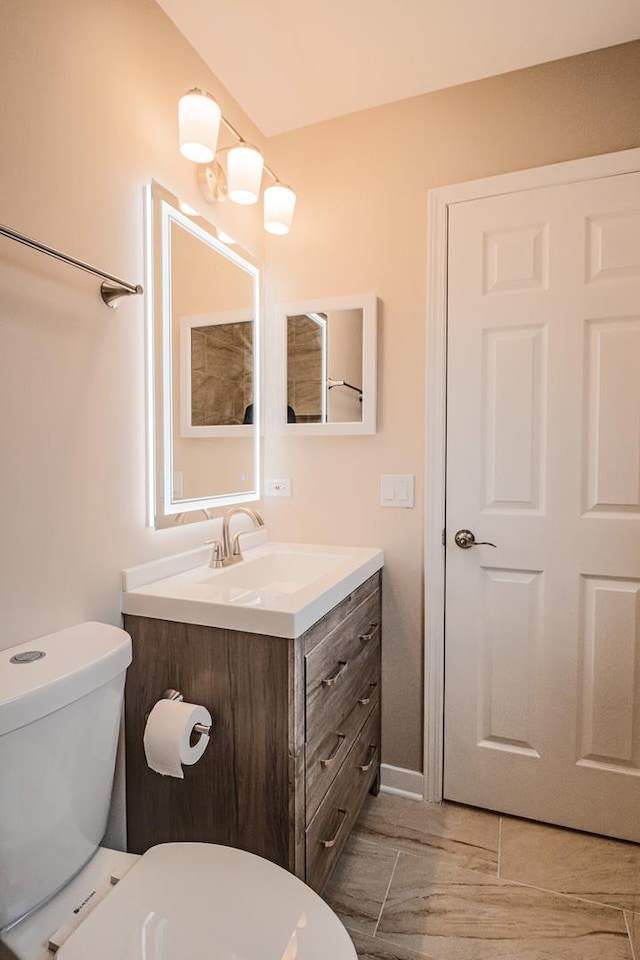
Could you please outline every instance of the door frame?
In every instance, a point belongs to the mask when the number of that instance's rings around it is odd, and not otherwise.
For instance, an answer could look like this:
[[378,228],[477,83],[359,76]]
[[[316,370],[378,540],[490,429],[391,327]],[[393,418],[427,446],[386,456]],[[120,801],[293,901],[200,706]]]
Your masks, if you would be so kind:
[[428,197],[427,249],[426,411],[424,535],[424,723],[423,792],[425,801],[441,803],[443,795],[445,612],[445,548],[444,544],[446,484],[446,379],[447,287],[448,265],[447,261],[449,208],[457,203],[551,186],[567,184],[640,171],[640,147],[627,150],[518,171],[429,190]]

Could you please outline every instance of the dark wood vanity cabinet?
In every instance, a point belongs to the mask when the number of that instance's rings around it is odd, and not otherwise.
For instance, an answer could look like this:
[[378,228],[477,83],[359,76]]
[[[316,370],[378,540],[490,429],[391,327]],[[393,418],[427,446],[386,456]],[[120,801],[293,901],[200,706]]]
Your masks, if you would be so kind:
[[[227,844],[264,856],[298,875],[319,892],[323,889],[370,789],[377,791],[379,779],[380,724],[381,574],[377,572],[296,640],[128,615],[124,626],[133,639],[133,658],[125,688],[128,847],[137,854],[162,841],[203,841]],[[158,775],[147,767],[142,743],[146,716],[167,687],[179,689],[187,701],[206,705],[214,719],[211,741],[197,764],[184,767],[184,780]]]

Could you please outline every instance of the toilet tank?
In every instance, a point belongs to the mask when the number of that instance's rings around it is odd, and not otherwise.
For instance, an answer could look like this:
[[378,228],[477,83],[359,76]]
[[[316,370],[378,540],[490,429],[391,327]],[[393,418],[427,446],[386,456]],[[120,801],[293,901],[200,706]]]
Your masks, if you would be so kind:
[[0,930],[19,919],[64,886],[92,856],[104,836],[109,808],[121,715],[125,672],[131,660],[131,639],[123,630],[101,623],[87,622],[0,652]]

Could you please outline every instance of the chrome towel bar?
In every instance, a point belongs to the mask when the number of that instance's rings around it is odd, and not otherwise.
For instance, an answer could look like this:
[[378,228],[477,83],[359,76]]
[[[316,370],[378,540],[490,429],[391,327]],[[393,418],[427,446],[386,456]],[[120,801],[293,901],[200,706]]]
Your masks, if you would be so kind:
[[143,286],[131,284],[41,243],[4,226],[0,224],[0,235],[17,242],[91,274],[103,280],[101,287],[101,295],[105,304],[110,307],[117,307],[117,301],[123,297],[131,295],[139,295],[143,293]]

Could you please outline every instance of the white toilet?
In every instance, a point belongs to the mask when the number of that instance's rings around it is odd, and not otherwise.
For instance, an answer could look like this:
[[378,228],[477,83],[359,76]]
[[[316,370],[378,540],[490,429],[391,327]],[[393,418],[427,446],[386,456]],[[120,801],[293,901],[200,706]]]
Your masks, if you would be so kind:
[[131,640],[123,630],[100,623],[85,623],[0,652],[0,940],[22,960],[44,960],[56,954],[57,960],[356,960],[356,952],[344,927],[323,900],[297,878],[264,859],[236,849],[205,843],[172,843],[159,845],[138,856],[101,848],[110,802],[126,668],[131,661]]

